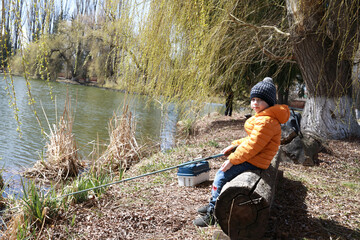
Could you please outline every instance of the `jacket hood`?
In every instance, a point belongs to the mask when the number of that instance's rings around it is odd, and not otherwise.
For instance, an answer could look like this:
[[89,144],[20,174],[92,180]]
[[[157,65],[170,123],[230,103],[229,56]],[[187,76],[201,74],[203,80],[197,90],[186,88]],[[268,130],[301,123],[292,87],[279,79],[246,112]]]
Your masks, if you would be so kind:
[[276,119],[282,124],[286,123],[288,120],[290,116],[290,114],[289,107],[286,105],[275,105],[273,106],[268,108],[264,110],[257,114],[255,115],[260,116],[268,116],[272,117]]

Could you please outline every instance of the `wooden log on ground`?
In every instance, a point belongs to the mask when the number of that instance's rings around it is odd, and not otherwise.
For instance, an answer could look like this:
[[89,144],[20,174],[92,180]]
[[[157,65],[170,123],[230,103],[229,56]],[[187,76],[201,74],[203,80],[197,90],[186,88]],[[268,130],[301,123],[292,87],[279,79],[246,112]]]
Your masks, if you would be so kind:
[[268,169],[244,172],[226,184],[223,188],[215,206],[215,216],[223,232],[227,234],[230,239],[261,239],[265,232],[275,191],[276,184],[280,159],[280,155],[279,152],[277,153]]

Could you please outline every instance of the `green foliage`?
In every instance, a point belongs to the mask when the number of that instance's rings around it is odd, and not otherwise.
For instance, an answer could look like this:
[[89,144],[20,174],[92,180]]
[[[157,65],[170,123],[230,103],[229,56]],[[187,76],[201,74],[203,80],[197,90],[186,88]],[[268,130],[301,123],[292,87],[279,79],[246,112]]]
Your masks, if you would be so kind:
[[[70,20],[63,16],[64,11],[55,11],[56,3],[40,0],[38,4],[31,5],[29,43],[18,51],[11,65],[16,72],[23,72],[26,78],[30,76],[46,80],[53,79],[60,73],[64,73],[67,78],[80,81],[96,78],[99,85],[145,94],[156,99],[160,97],[166,101],[175,101],[190,108],[201,108],[203,103],[213,96],[224,97],[231,90],[237,100],[248,99],[250,87],[266,76],[272,76],[277,84],[280,103],[287,103],[290,87],[301,78],[299,69],[304,75],[308,96],[314,95],[332,97],[344,96],[351,93],[350,72],[359,43],[359,1],[312,1],[304,5],[301,0],[288,1],[280,0],[249,0],[209,1],[203,0],[185,1],[181,0],[121,1],[76,1],[77,7]],[[316,47],[313,52],[294,47],[308,42],[313,40]],[[4,18],[12,19],[8,13]],[[302,63],[298,69],[296,61]],[[312,60],[316,65],[309,67]],[[291,14],[294,8],[297,14]],[[29,93],[30,102],[34,102]],[[316,55],[320,60],[313,60]],[[11,29],[8,25],[5,30]],[[309,69],[314,69],[311,74]]]
[[28,182],[26,183],[22,181],[23,191],[22,204],[24,211],[24,219],[30,223],[30,225],[35,224],[38,228],[42,225],[47,217],[49,218],[54,217],[57,213],[59,205],[59,201],[55,197],[55,191],[51,190],[48,194],[45,194],[44,191],[39,191],[34,182]]
[[111,182],[112,180],[112,176],[105,172],[90,172],[88,173],[80,176],[72,182],[71,186],[68,186],[65,191],[65,195],[74,192],[83,191],[83,192],[78,193],[73,195],[71,195],[71,199],[76,203],[81,203],[87,201],[91,196],[93,194],[97,197],[99,197],[105,192],[107,187],[102,187],[88,191],[84,191],[82,190],[85,190],[97,187]]
[[9,29],[3,29],[3,25],[1,25],[2,27],[2,31],[5,31],[5,34],[0,34],[0,42],[1,46],[0,53],[0,69],[4,70],[5,69],[8,67],[8,63],[7,59],[12,55],[11,48],[12,43],[11,40]]
[[[84,190],[92,187],[92,185],[88,178],[84,177],[80,177],[74,181],[73,182],[71,187],[69,193],[74,192],[82,191]],[[87,201],[89,198],[89,192],[87,191],[83,191],[85,192],[81,192],[74,195],[72,195],[72,198],[75,203],[81,203]]]
[[[105,172],[95,173],[91,173],[90,176],[89,180],[92,184],[93,187],[97,187],[102,185],[110,183],[112,181],[112,177],[108,173],[104,171]],[[94,188],[94,192],[97,197],[101,196],[106,190],[108,188],[104,187],[99,188],[95,189]]]
[[30,227],[30,224],[28,220],[24,220],[24,222],[18,226],[16,236],[17,234],[16,238],[17,236],[16,240],[25,239],[29,238],[29,234],[32,234],[28,232],[28,228]]
[[212,147],[219,148],[219,143],[217,141],[211,140],[207,143],[207,144]]
[[152,162],[150,163],[149,163],[145,165],[141,165],[139,168],[140,175],[141,174],[145,174],[150,172],[157,171],[159,170],[168,167],[162,162]]
[[76,215],[74,214],[72,218],[70,226],[73,227],[75,224]]
[[360,184],[355,182],[342,182],[342,186],[346,187],[355,192],[355,193],[359,193],[360,191]]
[[[212,95],[222,94],[230,86],[238,99],[245,98],[250,86],[264,76],[270,74],[275,76],[280,73],[292,78],[284,67],[279,58],[287,59],[291,53],[288,47],[284,47],[288,41],[288,35],[281,30],[287,27],[285,3],[281,0],[253,1],[206,1],[202,0],[190,1],[175,0],[170,2],[163,0],[154,0],[139,4],[134,1],[129,1],[119,4],[115,2],[102,6],[107,14],[100,11],[98,17],[82,14],[69,21],[56,20],[56,31],[52,34],[40,34],[36,41],[31,42],[22,54],[26,62],[25,66],[31,76],[44,79],[53,79],[61,72],[65,73],[66,77],[78,80],[82,79],[97,78],[99,84],[147,94],[154,97],[161,96],[168,100],[174,100],[187,103],[190,99],[196,103],[200,102]],[[22,58],[19,54],[13,58],[13,67],[16,72],[26,71],[20,63]],[[278,80],[289,82],[287,78]],[[194,103],[192,107],[199,106]]]
[[184,136],[187,137],[194,135],[195,130],[194,128],[195,120],[193,119],[186,119],[178,123],[179,124],[178,131],[179,129],[179,134]]

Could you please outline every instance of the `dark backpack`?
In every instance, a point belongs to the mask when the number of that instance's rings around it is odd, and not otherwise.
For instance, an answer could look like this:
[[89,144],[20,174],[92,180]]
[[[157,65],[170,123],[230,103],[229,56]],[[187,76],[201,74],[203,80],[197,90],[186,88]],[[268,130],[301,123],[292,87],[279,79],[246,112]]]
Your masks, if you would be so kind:
[[295,112],[294,109],[291,109],[290,114],[289,120],[287,121],[286,125],[292,128],[296,134],[298,134],[301,138],[302,136],[302,134],[300,129],[301,115],[299,112]]

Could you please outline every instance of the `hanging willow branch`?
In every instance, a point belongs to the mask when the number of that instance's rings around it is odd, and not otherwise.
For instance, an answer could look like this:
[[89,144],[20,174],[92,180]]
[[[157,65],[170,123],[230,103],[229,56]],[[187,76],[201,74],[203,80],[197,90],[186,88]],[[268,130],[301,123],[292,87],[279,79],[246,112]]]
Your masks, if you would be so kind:
[[[22,73],[27,80],[33,76],[47,81],[55,79],[60,72],[73,81],[86,81],[96,78],[98,86],[109,87],[144,94],[152,98],[161,98],[165,101],[174,101],[188,108],[200,108],[205,101],[212,101],[211,97],[222,97],[229,88],[236,94],[235,98],[247,100],[250,87],[265,76],[271,75],[278,86],[288,85],[294,82],[299,73],[294,60],[294,46],[310,36],[315,37],[328,55],[323,59],[321,72],[307,83],[307,90],[322,96],[335,96],[347,94],[349,82],[345,82],[340,70],[335,78],[328,77],[325,84],[320,84],[327,72],[325,61],[332,60],[335,68],[349,67],[353,60],[359,44],[359,1],[338,0],[334,1],[290,0],[247,0],[211,1],[203,0],[185,1],[181,0],[119,1],[78,1],[72,7],[55,5],[53,0],[31,0],[29,5],[24,6],[27,13],[26,21],[19,11],[9,11],[16,14],[12,16],[2,8],[2,32],[15,30],[22,36],[17,39],[25,39],[29,42],[15,54],[8,54],[12,73]],[[29,101],[34,107],[35,101],[31,95],[31,86],[28,84]],[[23,23],[29,25],[10,28],[12,23]],[[297,18],[290,22],[292,10]],[[11,36],[16,39],[16,33],[10,32],[7,37]],[[25,35],[20,30],[24,28],[28,29]],[[17,9],[13,6],[5,9]],[[8,41],[9,45],[16,45]]]

